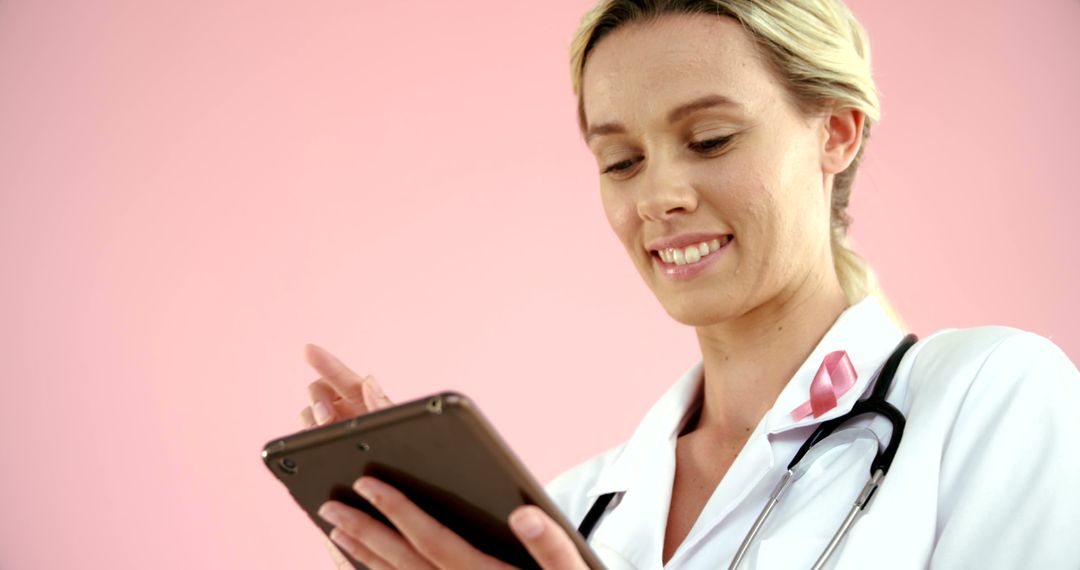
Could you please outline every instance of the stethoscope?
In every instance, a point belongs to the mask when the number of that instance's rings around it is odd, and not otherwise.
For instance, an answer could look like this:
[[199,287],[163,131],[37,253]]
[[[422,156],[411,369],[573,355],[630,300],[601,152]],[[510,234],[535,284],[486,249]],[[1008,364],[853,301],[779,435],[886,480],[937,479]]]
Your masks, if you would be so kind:
[[[803,444],[797,452],[737,551],[730,565],[729,570],[738,568],[762,527],[779,502],[782,495],[808,468],[800,466],[800,462],[816,444],[830,435],[842,425],[855,418],[868,414],[877,414],[884,417],[890,422],[892,429],[888,444],[882,451],[880,446],[870,467],[870,478],[855,500],[853,506],[812,568],[818,570],[822,568],[868,505],[875,492],[881,484],[892,463],[903,435],[905,419],[902,413],[885,399],[899,365],[905,353],[918,340],[915,335],[909,334],[899,343],[882,368],[870,397],[857,401],[848,413],[822,423]],[[597,498],[578,528],[579,533],[587,540],[616,493],[607,493]]]

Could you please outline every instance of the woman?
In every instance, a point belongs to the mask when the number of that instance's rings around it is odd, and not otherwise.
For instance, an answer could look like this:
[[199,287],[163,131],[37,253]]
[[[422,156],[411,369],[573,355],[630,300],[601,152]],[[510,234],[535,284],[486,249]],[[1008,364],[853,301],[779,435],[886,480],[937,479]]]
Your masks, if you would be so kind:
[[[582,133],[597,162],[606,217],[643,278],[673,319],[696,328],[702,358],[656,403],[627,442],[564,473],[547,488],[571,521],[579,522],[602,495],[614,500],[599,507],[589,543],[610,568],[726,568],[797,448],[820,423],[851,410],[904,334],[863,262],[845,245],[847,203],[863,146],[879,113],[863,31],[839,0],[773,1],[725,0],[604,0],[585,17],[573,46],[572,63]],[[918,342],[904,357],[887,396],[909,419],[889,476],[829,563],[836,568],[1080,568],[1080,493],[1072,482],[1080,468],[1073,443],[1080,438],[1080,373],[1056,346],[1040,337],[1007,327],[942,331]],[[865,418],[821,444],[822,451],[745,553],[742,567],[801,568],[813,565],[863,487],[878,438],[887,443],[890,431],[882,419]],[[338,546],[373,568],[462,568],[501,567],[429,519],[390,487],[365,477],[356,485],[405,535],[398,536],[343,504],[328,502],[320,514],[337,527],[332,537]],[[324,351],[309,345],[308,360],[324,376],[310,386],[312,405],[302,413],[306,425],[317,425],[389,404],[373,378],[361,378]],[[526,506],[511,515],[511,526],[544,568],[583,568],[568,538],[542,512]]]

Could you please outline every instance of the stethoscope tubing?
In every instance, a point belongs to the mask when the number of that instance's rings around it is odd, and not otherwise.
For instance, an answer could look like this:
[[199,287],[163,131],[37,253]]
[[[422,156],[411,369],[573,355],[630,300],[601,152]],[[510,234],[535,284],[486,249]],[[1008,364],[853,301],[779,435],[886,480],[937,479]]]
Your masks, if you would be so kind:
[[848,413],[822,423],[804,442],[789,464],[787,470],[741,543],[728,569],[737,570],[760,531],[787,489],[797,479],[796,470],[800,462],[814,445],[826,438],[842,425],[853,419],[866,414],[878,414],[887,418],[892,426],[892,432],[885,450],[878,450],[870,467],[870,478],[855,500],[851,509],[811,569],[822,570],[850,529],[862,514],[887,474],[903,436],[905,418],[900,411],[885,400],[895,374],[904,355],[917,340],[916,335],[910,334],[905,336],[887,360],[878,376],[878,380],[869,398],[857,402]]
[[[898,368],[905,354],[917,341],[916,335],[908,334],[901,340],[880,371],[870,397],[856,402],[848,413],[824,422],[806,439],[789,464],[787,470],[770,495],[769,499],[741,543],[728,569],[735,570],[742,562],[758,534],[788,488],[804,471],[797,473],[798,464],[816,444],[830,435],[840,426],[853,419],[866,414],[878,414],[889,420],[893,430],[884,450],[878,450],[870,467],[870,476],[849,512],[812,568],[816,570],[821,570],[838,547],[850,529],[861,516],[884,479],[892,463],[901,442],[906,422],[903,413],[886,401],[886,396]],[[598,497],[579,526],[579,533],[587,540],[614,497],[616,493],[607,493]]]

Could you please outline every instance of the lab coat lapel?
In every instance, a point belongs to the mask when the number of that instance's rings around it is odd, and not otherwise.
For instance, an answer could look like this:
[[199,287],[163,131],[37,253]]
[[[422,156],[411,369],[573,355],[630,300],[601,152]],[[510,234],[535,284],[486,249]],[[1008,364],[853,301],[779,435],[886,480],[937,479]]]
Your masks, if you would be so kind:
[[[704,537],[755,489],[764,482],[773,486],[773,481],[764,481],[779,461],[787,462],[790,458],[774,458],[770,435],[823,422],[848,412],[869,385],[871,379],[903,335],[873,297],[868,297],[842,313],[784,389],[706,505],[694,527],[670,562],[676,564],[683,553]],[[619,456],[605,468],[588,494],[590,502],[605,493],[618,493],[612,507],[600,521],[590,542],[598,549],[613,551],[625,566],[640,569],[662,567],[662,550],[675,467],[675,440],[698,399],[702,388],[703,362],[698,361],[676,382],[647,413]],[[816,419],[812,415],[795,422],[790,412],[808,399],[810,384],[825,355],[836,350],[846,350],[858,376],[854,385],[838,399],[836,407]]]
[[[789,382],[766,417],[766,429],[771,435],[805,426],[818,424],[847,413],[864,394],[875,376],[904,334],[889,318],[874,296],[869,296],[842,313]],[[845,351],[856,371],[857,379],[850,389],[838,398],[836,407],[816,418],[811,415],[797,421],[790,415],[794,409],[808,400],[811,384],[826,355],[835,351]]]
[[[762,420],[706,504],[690,532],[669,563],[675,564],[714,528],[722,523],[761,485],[772,487],[776,481],[767,477],[779,470],[778,463],[788,464],[790,457],[777,457],[770,440],[772,435],[805,426],[818,424],[848,412],[867,388],[871,379],[903,335],[873,297],[867,297],[841,314],[781,393],[773,407]],[[838,350],[846,351],[857,373],[857,380],[847,392],[838,399],[836,407],[816,419],[812,415],[796,422],[790,412],[808,399],[811,383],[826,354]]]
[[601,474],[588,494],[590,502],[606,492],[620,493],[612,507],[597,527],[591,543],[599,549],[611,549],[627,564],[636,569],[662,567],[662,550],[675,466],[675,440],[698,399],[701,389],[703,364],[699,361],[674,384],[647,413],[619,456]]

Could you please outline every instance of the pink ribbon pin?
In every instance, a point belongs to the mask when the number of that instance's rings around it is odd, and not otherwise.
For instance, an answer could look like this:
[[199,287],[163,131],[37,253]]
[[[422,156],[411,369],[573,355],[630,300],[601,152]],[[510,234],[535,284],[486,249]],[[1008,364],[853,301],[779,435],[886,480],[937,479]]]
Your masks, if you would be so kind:
[[810,399],[792,411],[791,415],[795,421],[799,421],[811,414],[816,418],[834,408],[837,404],[837,400],[853,386],[857,378],[857,374],[848,356],[846,351],[835,351],[826,355],[810,386]]

